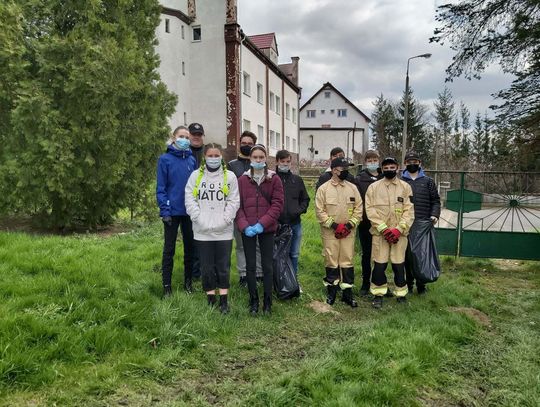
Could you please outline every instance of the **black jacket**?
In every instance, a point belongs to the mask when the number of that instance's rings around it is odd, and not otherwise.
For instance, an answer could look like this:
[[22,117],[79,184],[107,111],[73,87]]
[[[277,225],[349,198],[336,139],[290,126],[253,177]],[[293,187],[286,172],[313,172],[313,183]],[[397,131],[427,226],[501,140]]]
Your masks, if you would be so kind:
[[363,218],[360,226],[363,227],[370,228],[371,224],[367,216],[365,208],[365,198],[366,192],[369,186],[373,183],[383,178],[383,174],[378,174],[377,176],[373,176],[367,169],[363,169],[355,178],[354,181],[360,193],[363,203]]
[[203,146],[199,147],[193,147],[192,145],[191,150],[194,157],[195,157],[197,168],[201,166],[200,165],[202,161],[203,155],[203,151],[204,147]]
[[290,172],[282,172],[278,171],[277,173],[281,180],[283,185],[285,198],[282,212],[279,218],[279,224],[297,224],[300,220],[300,215],[306,213],[310,200],[304,183],[301,177]]
[[[322,185],[328,181],[332,178],[332,174],[331,170],[327,169],[324,173],[321,174],[315,186],[316,190]],[[352,183],[354,183],[354,177],[350,172],[346,180]]]
[[243,158],[239,156],[238,158],[230,161],[227,166],[230,171],[234,172],[238,179],[242,174],[243,174],[249,169],[251,168],[250,159],[248,158]]
[[412,179],[409,173],[405,170],[402,175],[402,180],[406,182],[411,186],[413,193],[412,201],[414,205],[415,219],[428,219],[432,216],[439,218],[441,210],[440,197],[434,180],[424,174],[423,170],[420,171],[416,179]]

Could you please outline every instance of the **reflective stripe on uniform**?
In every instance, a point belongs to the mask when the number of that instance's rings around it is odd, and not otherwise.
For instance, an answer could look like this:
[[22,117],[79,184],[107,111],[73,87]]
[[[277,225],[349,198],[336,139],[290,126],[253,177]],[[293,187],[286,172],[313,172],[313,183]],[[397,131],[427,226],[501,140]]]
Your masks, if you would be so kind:
[[379,232],[383,231],[383,230],[388,228],[388,227],[385,222],[381,223],[377,228],[378,233]]
[[340,280],[338,279],[334,280],[332,283],[328,282],[324,277],[323,280],[323,285],[326,286],[333,286],[340,285]]
[[370,291],[372,295],[377,296],[383,296],[387,293],[388,289],[388,288],[387,284],[385,284],[380,286],[374,285],[376,284],[371,283],[370,287]]
[[334,222],[334,219],[332,217],[328,217],[328,219],[324,222],[324,226],[330,228]]
[[405,286],[401,287],[396,287],[393,292],[396,297],[404,297],[406,296],[408,292],[408,288],[406,284]]
[[342,290],[349,288],[353,288],[354,286],[353,284],[349,284],[344,282],[341,282],[339,285]]

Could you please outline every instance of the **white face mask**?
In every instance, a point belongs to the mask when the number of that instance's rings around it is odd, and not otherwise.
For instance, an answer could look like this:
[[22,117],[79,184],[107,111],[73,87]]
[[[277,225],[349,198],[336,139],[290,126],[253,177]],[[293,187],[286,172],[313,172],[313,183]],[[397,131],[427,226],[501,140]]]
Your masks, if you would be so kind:
[[220,167],[222,162],[222,157],[207,157],[209,158],[205,158],[205,159],[207,166],[211,169],[216,169]]

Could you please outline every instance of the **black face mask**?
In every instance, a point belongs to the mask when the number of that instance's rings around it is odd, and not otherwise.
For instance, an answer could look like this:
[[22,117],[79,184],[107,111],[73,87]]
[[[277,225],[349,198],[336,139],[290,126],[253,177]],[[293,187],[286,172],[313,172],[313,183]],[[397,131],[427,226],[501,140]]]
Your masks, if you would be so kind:
[[397,171],[395,170],[384,170],[383,173],[384,177],[388,179],[392,179],[396,177],[397,173]]
[[241,145],[240,147],[240,151],[242,155],[247,156],[249,156],[251,149],[254,146],[248,145]]
[[420,165],[418,164],[408,164],[406,167],[407,171],[410,173],[415,173],[419,171]]
[[349,175],[349,171],[347,170],[343,170],[338,176],[339,179],[341,180],[345,180]]

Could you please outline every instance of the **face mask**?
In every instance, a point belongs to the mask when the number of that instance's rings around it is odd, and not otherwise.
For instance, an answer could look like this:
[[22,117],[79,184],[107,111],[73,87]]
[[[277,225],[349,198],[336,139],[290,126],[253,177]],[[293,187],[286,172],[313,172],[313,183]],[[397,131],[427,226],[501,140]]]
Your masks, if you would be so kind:
[[379,168],[379,164],[378,162],[376,163],[368,163],[366,166],[369,171],[374,172]]
[[257,162],[251,161],[251,167],[255,170],[261,170],[265,168],[266,163],[264,162]]
[[250,145],[241,145],[240,147],[240,151],[242,155],[247,156],[249,156],[252,146]]
[[205,159],[207,167],[211,169],[216,169],[220,167],[222,162],[222,158],[220,157],[214,158],[216,157],[209,157]]
[[408,164],[406,167],[408,172],[411,173],[415,173],[419,171],[420,165],[418,164]]
[[278,171],[281,172],[289,172],[290,170],[290,166],[288,165],[278,165]]
[[340,180],[344,180],[348,177],[349,173],[349,171],[347,170],[343,170],[338,176],[338,177]]
[[395,170],[384,170],[383,173],[384,177],[388,179],[392,179],[396,177],[397,173],[397,171]]
[[185,150],[189,149],[190,145],[190,143],[189,139],[185,138],[180,138],[175,141],[175,145],[181,150]]

